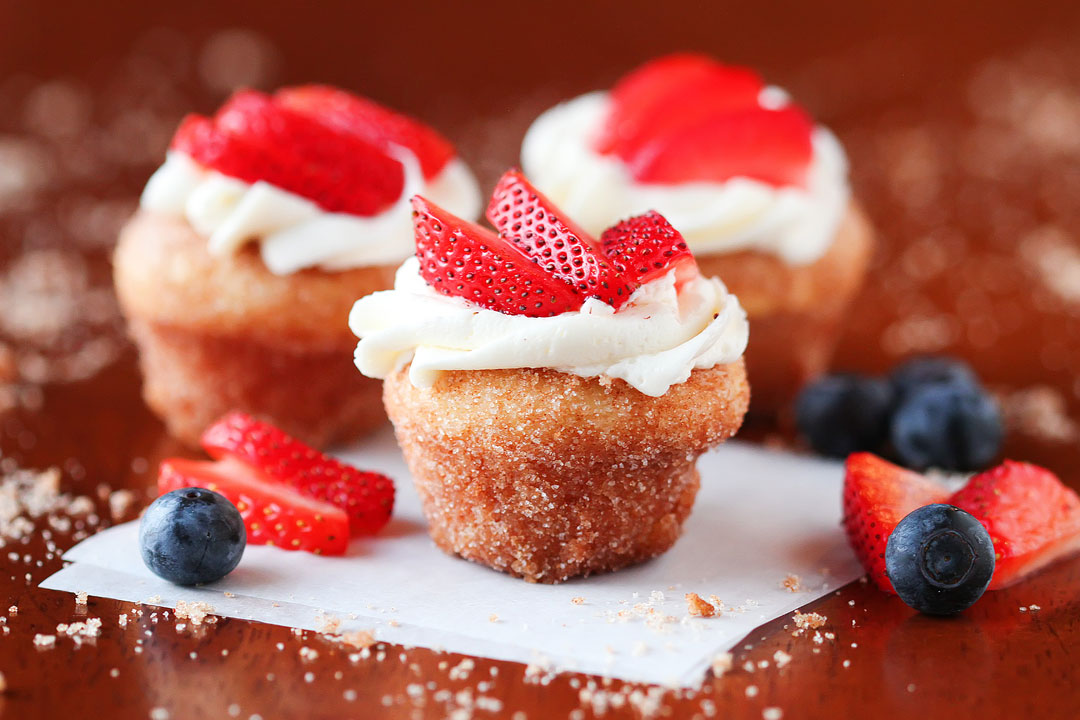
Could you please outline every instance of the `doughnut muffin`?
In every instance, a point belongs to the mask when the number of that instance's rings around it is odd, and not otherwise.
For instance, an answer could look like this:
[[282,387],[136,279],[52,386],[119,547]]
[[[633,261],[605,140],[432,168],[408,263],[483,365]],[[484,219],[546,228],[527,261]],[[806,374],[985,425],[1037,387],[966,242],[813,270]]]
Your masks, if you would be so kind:
[[357,297],[391,287],[395,267],[413,252],[410,196],[423,191],[468,218],[480,214],[481,201],[475,180],[452,146],[432,129],[360,97],[330,87],[310,86],[283,89],[271,95],[249,90],[236,93],[211,117],[189,115],[177,130],[164,163],[146,185],[138,210],[122,231],[114,256],[114,283],[133,338],[139,350],[146,401],[177,437],[195,446],[204,427],[232,409],[250,413],[317,447],[352,438],[385,422],[380,383],[357,375],[350,360],[355,340],[347,328],[348,311]]
[[394,288],[357,301],[349,325],[359,338],[355,363],[366,376],[384,379],[384,402],[420,495],[432,538],[445,551],[533,582],[559,582],[572,577],[616,570],[661,554],[676,542],[699,487],[696,458],[738,432],[751,397],[742,359],[749,328],[740,304],[719,279],[703,276],[678,232],[661,216],[652,212],[620,222],[597,239],[577,228],[518,172],[510,171],[498,185],[487,214],[499,234],[456,217],[423,198],[414,199],[417,254],[398,269]]
[[837,137],[818,124],[781,89],[766,85],[752,70],[724,65],[702,55],[679,54],[653,60],[620,79],[610,91],[593,92],[557,105],[534,120],[521,147],[525,174],[587,232],[597,232],[623,217],[648,210],[660,211],[683,234],[704,274],[720,276],[745,307],[755,334],[745,358],[755,393],[751,413],[771,415],[787,405],[805,382],[827,369],[844,318],[865,277],[873,245],[873,230],[850,192],[846,157]]

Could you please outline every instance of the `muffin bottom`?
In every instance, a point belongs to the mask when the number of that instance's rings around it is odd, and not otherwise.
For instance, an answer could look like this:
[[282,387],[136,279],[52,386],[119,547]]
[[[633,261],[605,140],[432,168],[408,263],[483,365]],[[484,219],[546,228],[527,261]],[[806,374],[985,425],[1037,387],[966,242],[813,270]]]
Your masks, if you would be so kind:
[[408,379],[406,367],[386,378],[383,398],[423,504],[432,538],[444,551],[533,582],[555,583],[577,576],[615,570],[657,556],[675,544],[698,490],[697,456],[737,432],[750,399],[745,371],[742,362],[693,372],[690,379],[657,398],[646,396],[621,381],[603,382],[549,370],[492,370],[447,372],[430,388],[415,388]]
[[298,350],[285,346],[270,346],[250,338],[220,337],[203,332],[130,318],[128,327],[139,349],[144,380],[143,395],[149,406],[164,420],[170,433],[189,445],[197,446],[203,429],[226,413],[238,409],[273,423],[289,434],[317,448],[357,437],[385,422],[386,416],[380,401],[381,383],[363,376],[354,367],[351,346],[333,350]]

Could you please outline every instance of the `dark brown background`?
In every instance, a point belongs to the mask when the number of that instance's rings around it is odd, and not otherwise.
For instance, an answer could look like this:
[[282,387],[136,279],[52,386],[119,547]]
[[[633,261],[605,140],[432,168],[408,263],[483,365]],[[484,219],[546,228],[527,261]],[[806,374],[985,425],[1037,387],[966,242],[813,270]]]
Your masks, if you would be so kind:
[[[109,290],[108,248],[182,113],[214,108],[233,81],[271,86],[316,80],[352,88],[432,122],[456,142],[487,184],[515,160],[521,134],[538,111],[572,94],[604,86],[637,62],[667,50],[695,49],[759,68],[838,132],[852,159],[854,184],[882,236],[872,278],[848,326],[837,366],[880,371],[912,352],[945,352],[967,356],[1000,395],[1011,421],[1008,455],[1046,464],[1080,487],[1080,240],[1080,10],[1074,3],[936,3],[922,7],[879,3],[310,3],[121,3],[0,3],[0,471],[59,466],[66,489],[94,497],[103,524],[111,522],[104,499],[110,490],[149,487],[158,458],[179,451],[140,403],[136,368]],[[65,717],[76,713],[139,719],[164,706],[173,717],[439,717],[468,709],[479,695],[501,699],[502,710],[473,709],[474,716],[578,717],[603,709],[579,693],[589,678],[558,677],[546,685],[528,681],[521,666],[481,661],[468,678],[450,679],[448,672],[461,658],[389,647],[384,660],[348,661],[347,654],[316,638],[297,639],[285,629],[228,620],[194,635],[144,617],[120,629],[115,618],[131,605],[92,599],[87,613],[104,620],[103,636],[80,648],[61,638],[54,650],[35,650],[31,639],[77,617],[72,598],[34,588],[61,564],[47,546],[41,518],[34,538],[0,550],[0,606],[19,605],[0,641],[0,666],[8,687],[0,702],[3,718]],[[1074,559],[1010,590],[990,594],[960,619],[941,621],[916,616],[900,603],[858,583],[816,604],[836,638],[818,646],[773,623],[736,651],[736,669],[692,694],[628,687],[638,700],[606,711],[609,718],[642,714],[760,718],[765,707],[779,707],[785,716],[1076,717],[1080,712],[1080,562]],[[50,534],[61,551],[96,525],[84,516],[71,531]],[[742,670],[742,664],[770,659],[779,648],[795,656],[785,668]],[[304,644],[319,649],[319,659],[303,663],[297,653]]]

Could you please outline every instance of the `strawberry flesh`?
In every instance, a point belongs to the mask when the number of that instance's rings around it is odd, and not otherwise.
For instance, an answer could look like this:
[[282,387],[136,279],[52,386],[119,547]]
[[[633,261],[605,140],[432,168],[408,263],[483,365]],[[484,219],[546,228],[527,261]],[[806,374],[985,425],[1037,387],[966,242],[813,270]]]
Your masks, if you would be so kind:
[[900,520],[912,511],[925,505],[942,502],[949,496],[942,486],[917,473],[892,464],[870,453],[854,453],[847,460],[843,491],[843,522],[849,543],[863,567],[878,587],[889,593],[896,594],[886,573],[885,550],[889,536]]
[[175,459],[165,460],[160,467],[158,490],[161,495],[183,487],[201,487],[220,493],[237,507],[245,523],[248,544],[272,545],[287,550],[298,550],[327,555],[345,554],[349,537],[349,521],[344,511],[329,503],[306,496],[266,475],[262,472],[234,458],[225,458],[215,462]]
[[975,476],[950,499],[950,503],[972,514],[987,528],[995,549],[996,563],[989,589],[1006,587],[1062,557],[1080,550],[1080,497],[1049,471],[1031,464],[1007,461],[1002,465]]
[[623,221],[605,231],[602,236],[603,250],[619,273],[632,278],[637,287],[675,269],[678,283],[697,275],[697,265],[681,234],[671,226],[663,216],[653,210],[649,212]]
[[502,176],[493,193],[486,215],[502,238],[514,244],[543,268],[549,275],[572,284],[583,297],[596,297],[617,309],[628,300],[636,286],[618,273],[601,251],[597,242],[566,217],[517,170],[510,170]]
[[673,135],[659,137],[646,144],[627,162],[632,175],[642,183],[673,184],[689,182],[722,182],[735,177],[746,177],[778,186],[789,185],[804,186],[813,150],[811,142],[812,121],[801,109],[789,106],[781,109],[752,108],[716,115]]
[[676,54],[659,58],[643,65],[620,80],[610,92],[611,111],[593,146],[601,153],[615,153],[627,161],[650,139],[677,131],[709,115],[728,110],[755,106],[763,84],[759,76],[751,70],[723,65],[706,56],[693,54]]
[[184,119],[170,147],[188,155],[198,163],[229,176],[251,183],[261,180],[309,199],[328,211],[368,216],[377,214],[399,198],[404,186],[403,166],[367,140],[338,130],[302,113],[278,105],[268,95],[255,91],[238,92],[211,118],[194,115]]
[[240,412],[232,412],[208,427],[201,439],[204,449],[215,459],[233,458],[292,488],[304,496],[328,503],[344,511],[348,515],[349,533],[352,537],[375,534],[385,526],[390,518],[394,504],[395,490],[391,479],[379,473],[361,471],[315,450],[273,426]]
[[309,85],[281,89],[275,93],[274,99],[279,105],[312,117],[338,130],[352,135],[376,146],[386,153],[395,145],[409,149],[417,158],[425,177],[430,179],[437,175],[455,155],[455,150],[449,141],[433,129],[406,116],[392,111],[372,101],[335,88],[317,85]]
[[584,299],[571,284],[553,276],[521,251],[519,246],[482,227],[459,218],[417,195],[413,200],[417,255],[421,274],[427,283],[439,293],[465,299],[483,307],[507,314],[541,317],[551,316],[579,309]]

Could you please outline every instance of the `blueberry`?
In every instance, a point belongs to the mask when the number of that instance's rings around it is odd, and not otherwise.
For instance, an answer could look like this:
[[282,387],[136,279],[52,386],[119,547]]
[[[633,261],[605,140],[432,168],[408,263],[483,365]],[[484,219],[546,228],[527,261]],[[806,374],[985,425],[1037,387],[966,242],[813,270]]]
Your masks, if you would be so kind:
[[166,580],[181,585],[209,583],[222,578],[234,569],[240,561],[246,545],[246,529],[237,507],[221,495],[203,488],[179,488],[161,496],[148,507],[140,522],[139,541],[143,561],[152,572]]
[[951,615],[967,609],[981,597],[990,582],[995,566],[995,551],[988,532],[982,524],[967,512],[948,504],[933,504],[914,510],[899,522],[888,539],[885,555],[887,573],[899,597],[914,610],[933,615]]
[[889,383],[879,379],[850,374],[832,374],[824,377],[804,388],[796,401],[796,421],[799,429],[816,451],[824,455],[843,458],[854,452],[880,449],[888,436],[889,415],[892,404],[892,393]]
[[1000,411],[993,399],[979,388],[945,384],[929,384],[915,390],[899,403],[892,418],[890,436],[898,460],[907,467],[918,470],[934,467],[950,471],[974,471],[986,468],[999,452],[1004,433]]
[[923,356],[911,359],[898,366],[892,371],[890,378],[897,400],[901,402],[919,389],[928,385],[941,384],[975,389],[981,387],[977,376],[967,364],[957,359],[939,356]]

